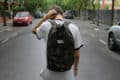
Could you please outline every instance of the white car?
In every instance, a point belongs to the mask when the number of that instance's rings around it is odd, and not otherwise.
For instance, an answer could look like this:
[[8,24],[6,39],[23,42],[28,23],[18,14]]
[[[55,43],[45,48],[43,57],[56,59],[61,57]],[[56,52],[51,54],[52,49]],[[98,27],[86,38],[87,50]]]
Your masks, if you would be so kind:
[[118,25],[114,25],[110,28],[108,36],[108,48],[111,50],[115,50],[120,48],[120,23],[116,24]]

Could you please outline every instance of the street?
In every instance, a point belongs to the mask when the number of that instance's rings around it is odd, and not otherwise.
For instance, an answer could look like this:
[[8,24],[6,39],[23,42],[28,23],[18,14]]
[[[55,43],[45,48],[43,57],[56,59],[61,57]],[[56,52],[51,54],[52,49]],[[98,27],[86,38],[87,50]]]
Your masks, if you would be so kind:
[[[19,33],[14,37],[13,37],[9,40],[3,44],[0,44],[0,80],[40,80],[40,75],[39,73],[42,68],[45,68],[46,63],[45,56],[45,49],[44,40],[37,40],[35,36],[35,35],[32,34],[31,30],[34,24],[35,25],[36,24],[38,20],[36,19],[35,19],[32,24],[27,27],[12,27]],[[91,22],[90,21],[86,21],[86,22],[75,19],[70,21],[72,22],[80,28],[82,38],[84,45],[85,46],[81,48],[80,52],[81,52],[80,56],[79,67],[79,72],[77,80],[120,80],[120,56],[119,51],[115,52],[110,51],[107,47],[107,30],[101,26],[96,27],[95,24],[91,24]]]

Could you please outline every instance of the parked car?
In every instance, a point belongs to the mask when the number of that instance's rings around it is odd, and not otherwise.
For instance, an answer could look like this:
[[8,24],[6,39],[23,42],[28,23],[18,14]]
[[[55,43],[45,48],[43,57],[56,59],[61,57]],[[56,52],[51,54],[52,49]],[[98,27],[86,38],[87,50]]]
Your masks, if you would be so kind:
[[42,18],[44,15],[45,14],[40,11],[39,11],[35,13],[34,17],[37,18]]
[[17,12],[14,18],[13,19],[13,24],[14,26],[19,25],[30,25],[28,24],[32,23],[32,15],[29,13],[31,12],[25,11],[21,12]]
[[74,15],[72,11],[70,10],[66,11],[65,10],[64,17],[67,19],[73,19],[74,17]]
[[117,50],[115,49],[120,48],[120,23],[116,24],[118,25],[114,25],[110,28],[108,36],[108,48],[111,50]]

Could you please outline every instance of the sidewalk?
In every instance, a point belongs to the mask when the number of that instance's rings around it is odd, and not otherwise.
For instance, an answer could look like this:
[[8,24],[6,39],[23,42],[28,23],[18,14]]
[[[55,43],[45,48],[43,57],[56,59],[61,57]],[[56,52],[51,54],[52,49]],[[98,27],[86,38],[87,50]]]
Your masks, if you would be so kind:
[[92,25],[94,25],[94,27],[97,27],[102,30],[110,30],[108,29],[112,26],[104,24],[100,23],[99,24],[98,26],[96,21],[94,24],[92,21],[87,21]]
[[81,24],[85,26],[85,27],[94,28],[98,28],[100,30],[104,30],[105,31],[110,30],[108,29],[112,26],[104,24],[100,23],[99,23],[98,27],[96,21],[94,24],[93,22],[89,20],[85,20],[75,19],[76,20]]
[[11,25],[11,21],[8,21],[7,24],[7,26],[3,26],[3,23],[0,24],[0,45],[6,42],[11,38],[16,36],[17,34],[17,33],[13,27]]

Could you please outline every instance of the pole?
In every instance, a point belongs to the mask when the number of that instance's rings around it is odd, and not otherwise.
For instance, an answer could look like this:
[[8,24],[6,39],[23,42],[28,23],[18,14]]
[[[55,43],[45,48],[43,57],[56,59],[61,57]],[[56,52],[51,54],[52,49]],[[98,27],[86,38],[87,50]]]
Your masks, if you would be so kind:
[[97,22],[97,26],[99,26],[99,19],[100,7],[100,0],[98,0],[98,10],[97,14],[98,18]]
[[114,21],[114,1],[116,0],[112,0],[112,5],[111,16],[111,25],[113,25]]

